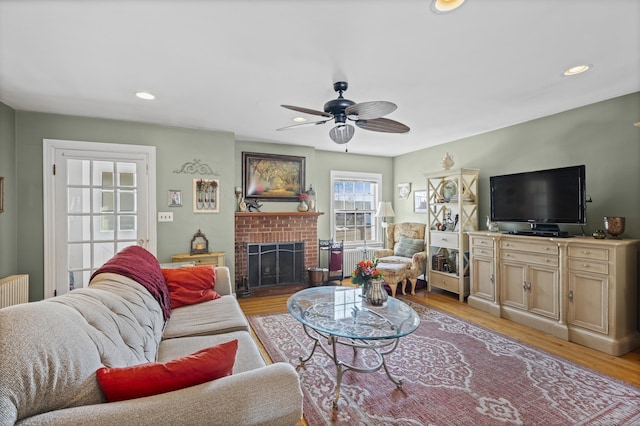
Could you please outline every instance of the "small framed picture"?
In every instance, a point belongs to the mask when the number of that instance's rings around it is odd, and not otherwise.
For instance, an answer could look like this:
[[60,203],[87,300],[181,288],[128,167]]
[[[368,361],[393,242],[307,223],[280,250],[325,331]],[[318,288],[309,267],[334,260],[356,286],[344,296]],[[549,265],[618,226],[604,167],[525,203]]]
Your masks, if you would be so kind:
[[415,190],[414,193],[414,213],[427,213],[427,190]]
[[168,192],[168,206],[171,207],[182,207],[182,191],[180,190],[174,190],[170,189]]
[[411,183],[401,183],[399,184],[398,185],[398,198],[401,199],[408,199],[411,192]]

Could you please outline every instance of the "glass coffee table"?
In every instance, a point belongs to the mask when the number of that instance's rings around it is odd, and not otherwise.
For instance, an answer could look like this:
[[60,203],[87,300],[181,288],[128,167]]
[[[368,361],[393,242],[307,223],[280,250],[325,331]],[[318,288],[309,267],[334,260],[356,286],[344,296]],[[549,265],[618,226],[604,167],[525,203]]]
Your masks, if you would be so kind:
[[[308,357],[300,357],[301,366],[305,364],[319,347],[335,363],[337,372],[337,383],[333,407],[337,408],[343,372],[350,370],[358,372],[374,372],[383,367],[389,378],[398,388],[402,388],[402,380],[392,377],[385,362],[385,356],[391,353],[397,348],[400,338],[416,330],[420,322],[419,315],[409,306],[396,298],[389,298],[383,306],[371,306],[362,296],[361,288],[326,286],[306,289],[296,293],[289,298],[287,303],[289,312],[302,324],[305,332],[315,343]],[[353,347],[353,361],[339,360],[338,345]],[[358,350],[365,351],[370,361],[367,365],[356,365]]]

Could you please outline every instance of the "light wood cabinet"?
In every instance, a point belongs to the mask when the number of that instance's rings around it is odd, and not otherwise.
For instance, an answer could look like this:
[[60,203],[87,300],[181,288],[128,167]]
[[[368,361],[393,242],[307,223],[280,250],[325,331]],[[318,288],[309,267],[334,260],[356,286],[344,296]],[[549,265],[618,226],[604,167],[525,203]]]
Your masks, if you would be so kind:
[[175,254],[171,256],[172,263],[178,263],[193,262],[197,265],[206,265],[225,266],[224,261],[225,252],[208,252],[210,253],[196,254]]
[[503,306],[511,307],[556,320],[559,318],[559,251],[557,245],[545,242],[529,242],[500,240],[501,253],[499,266],[500,282],[505,283],[501,288]]
[[468,299],[468,305],[478,308],[483,308],[499,317],[499,307],[495,284],[495,271],[496,271],[494,259],[495,242],[493,238],[489,237],[473,235],[469,237],[471,249],[470,292]]
[[477,194],[479,169],[456,169],[424,174],[427,187],[427,217],[425,237],[427,244],[428,257],[427,262],[428,278],[427,282],[429,292],[433,286],[457,294],[461,302],[470,294],[469,282],[470,270],[468,239],[464,231],[473,231],[478,229],[478,217]]
[[[486,232],[468,232],[471,243],[471,293],[469,297],[469,305],[497,316],[503,317],[551,334],[562,339],[572,341],[612,355],[618,356],[640,347],[638,307],[638,285],[637,264],[639,240],[597,240],[590,237],[555,238],[532,237]],[[486,289],[492,282],[494,291]],[[487,259],[492,252],[493,264]]]

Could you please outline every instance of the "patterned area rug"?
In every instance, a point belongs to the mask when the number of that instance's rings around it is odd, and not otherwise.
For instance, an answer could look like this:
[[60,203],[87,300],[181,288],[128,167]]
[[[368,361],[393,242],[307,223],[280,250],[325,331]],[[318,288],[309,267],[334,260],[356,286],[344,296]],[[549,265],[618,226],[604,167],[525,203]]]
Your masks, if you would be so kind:
[[[391,375],[404,380],[401,390],[391,382],[382,369],[374,373],[346,372],[343,376],[338,409],[332,407],[336,381],[336,369],[334,363],[319,349],[303,367],[299,366],[299,356],[307,357],[312,348],[312,341],[306,336],[300,323],[287,313],[253,316],[248,319],[273,361],[288,362],[296,367],[300,375],[304,394],[304,415],[310,425],[348,424],[353,425],[623,425],[640,425],[640,388],[625,383],[528,346],[484,328],[404,299],[420,314],[421,324],[415,332],[401,339],[398,349],[386,358]],[[353,351],[349,348],[340,354],[353,362]],[[366,364],[367,354],[358,351],[357,356]]]

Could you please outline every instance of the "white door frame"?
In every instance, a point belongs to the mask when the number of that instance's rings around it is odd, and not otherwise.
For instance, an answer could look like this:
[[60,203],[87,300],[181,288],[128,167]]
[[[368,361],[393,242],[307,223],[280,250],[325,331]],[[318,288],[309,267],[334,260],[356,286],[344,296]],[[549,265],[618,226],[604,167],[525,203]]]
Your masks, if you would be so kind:
[[155,218],[157,214],[156,199],[156,150],[155,146],[104,143],[95,142],[49,139],[43,139],[43,194],[44,216],[44,298],[53,297],[55,289],[55,250],[56,232],[54,220],[55,204],[55,181],[52,177],[56,151],[61,149],[103,152],[116,152],[126,154],[141,154],[146,156],[148,167],[147,173],[148,177],[148,185],[147,198],[149,217],[147,228],[147,236],[146,249],[156,256],[157,246],[157,230]]

